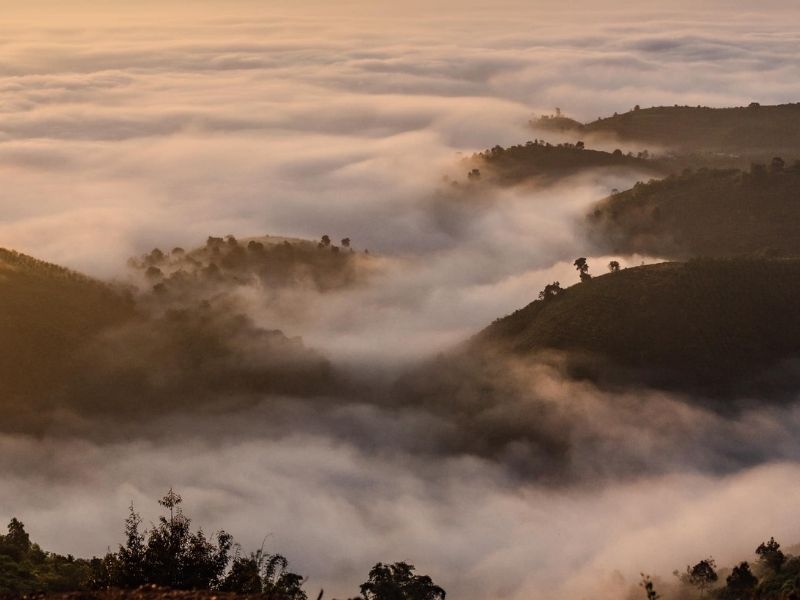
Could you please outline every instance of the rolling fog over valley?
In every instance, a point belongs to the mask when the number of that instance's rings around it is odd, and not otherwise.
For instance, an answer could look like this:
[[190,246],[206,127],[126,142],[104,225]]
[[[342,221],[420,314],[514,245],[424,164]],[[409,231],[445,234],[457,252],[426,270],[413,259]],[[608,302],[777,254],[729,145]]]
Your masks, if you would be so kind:
[[[762,9],[740,2],[676,3],[664,8],[576,2],[557,9],[543,2],[463,3],[278,2],[54,3],[0,2],[0,336],[0,519],[20,518],[32,540],[56,554],[90,557],[117,551],[131,502],[148,529],[158,524],[157,498],[174,488],[196,528],[232,533],[242,557],[258,550],[286,555],[309,597],[352,598],[375,563],[411,562],[456,599],[644,599],[640,579],[651,574],[664,600],[710,597],[761,542],[776,536],[789,556],[800,535],[795,513],[800,494],[800,317],[795,317],[800,265],[794,244],[800,165],[797,6],[776,0]],[[712,554],[721,576],[706,588],[669,574]],[[13,591],[14,571],[0,559],[0,592]]]

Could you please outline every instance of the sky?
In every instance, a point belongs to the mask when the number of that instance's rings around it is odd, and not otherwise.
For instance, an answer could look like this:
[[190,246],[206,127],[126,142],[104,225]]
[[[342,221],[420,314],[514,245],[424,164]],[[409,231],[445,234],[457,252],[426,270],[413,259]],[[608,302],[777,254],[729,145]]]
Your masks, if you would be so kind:
[[[582,122],[640,106],[679,104],[721,106],[800,101],[798,9],[794,2],[520,2],[118,2],[1,2],[0,40],[0,244],[105,279],[127,279],[126,260],[156,247],[197,246],[212,234],[352,237],[354,246],[386,260],[386,270],[368,286],[328,296],[308,294],[286,300],[307,306],[298,319],[249,290],[243,299],[259,325],[284,329],[348,368],[398,368],[454,346],[496,318],[528,303],[548,281],[575,282],[572,259],[586,254],[597,271],[613,257],[595,255],[576,225],[591,203],[644,177],[637,173],[587,173],[549,187],[497,190],[469,208],[441,202],[442,176],[464,179],[463,157],[497,144],[509,145],[544,135],[529,128],[528,119],[559,109]],[[354,594],[372,562],[409,559],[461,598],[577,598],[599,584],[613,597],[631,586],[642,569],[667,574],[687,561],[713,552],[721,562],[738,560],[768,535],[800,536],[792,518],[800,492],[797,482],[796,411],[751,414],[745,425],[760,424],[751,440],[741,433],[742,423],[723,423],[681,398],[645,394],[640,412],[602,414],[622,431],[616,439],[626,460],[641,455],[651,474],[588,481],[575,489],[555,489],[517,478],[503,462],[467,455],[424,457],[403,446],[366,447],[346,432],[360,424],[415,437],[431,416],[393,413],[359,397],[311,427],[278,412],[292,427],[271,427],[276,414],[261,407],[220,421],[188,414],[158,425],[182,436],[129,437],[104,443],[79,437],[35,439],[12,433],[0,434],[0,517],[21,514],[36,539],[60,552],[104,553],[132,499],[153,519],[153,499],[171,485],[179,487],[196,522],[228,529],[252,548],[267,538],[316,584],[341,597]],[[536,397],[591,416],[620,400],[537,374]],[[664,439],[636,437],[638,415],[672,414]],[[721,467],[730,451],[704,441],[725,439],[733,430],[754,458]],[[624,265],[658,257],[623,257]]]

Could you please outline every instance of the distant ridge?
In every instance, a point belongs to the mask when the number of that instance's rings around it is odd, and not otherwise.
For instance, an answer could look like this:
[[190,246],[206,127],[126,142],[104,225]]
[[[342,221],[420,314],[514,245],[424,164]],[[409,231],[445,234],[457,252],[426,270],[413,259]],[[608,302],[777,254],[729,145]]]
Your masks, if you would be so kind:
[[800,103],[763,106],[757,103],[742,107],[720,108],[681,106],[664,106],[636,109],[583,124],[563,116],[543,117],[531,122],[534,128],[559,131],[573,131],[582,136],[610,137],[621,141],[632,142],[684,152],[712,152],[741,154],[750,157],[770,158],[776,153],[800,157]]

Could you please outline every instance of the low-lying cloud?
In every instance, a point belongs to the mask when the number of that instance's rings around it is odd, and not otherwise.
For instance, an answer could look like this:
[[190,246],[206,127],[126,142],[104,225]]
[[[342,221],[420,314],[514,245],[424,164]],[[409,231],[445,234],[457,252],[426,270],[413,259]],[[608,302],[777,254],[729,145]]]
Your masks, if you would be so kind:
[[797,408],[746,408],[727,418],[702,408],[699,400],[643,390],[609,392],[569,381],[543,365],[507,364],[498,394],[480,396],[467,380],[464,397],[437,397],[431,405],[397,397],[384,384],[415,363],[447,350],[494,319],[530,302],[547,282],[576,282],[573,258],[589,255],[593,274],[614,257],[595,257],[574,226],[592,202],[643,177],[636,173],[588,172],[547,187],[483,188],[476,194],[456,194],[442,176],[465,180],[462,157],[495,144],[510,145],[538,135],[526,126],[530,116],[560,108],[581,121],[650,104],[732,105],[797,101],[800,39],[790,27],[796,9],[786,1],[759,15],[745,14],[725,2],[699,11],[689,2],[666,11],[636,13],[613,4],[555,11],[525,3],[448,3],[438,7],[354,2],[293,9],[286,3],[213,2],[190,14],[180,3],[133,12],[126,6],[79,4],[62,21],[52,3],[13,9],[0,30],[0,233],[3,245],[104,278],[125,278],[125,260],[154,248],[193,247],[212,234],[351,237],[358,252],[369,249],[379,267],[367,284],[324,294],[302,288],[272,294],[252,284],[238,289],[236,306],[261,327],[298,335],[356,381],[356,392],[309,398],[275,396],[228,403],[211,415],[190,408],[148,423],[66,410],[61,425],[36,438],[7,432],[0,435],[0,516],[18,515],[43,545],[65,553],[102,553],[116,538],[129,501],[153,519],[153,500],[169,486],[178,487],[198,525],[228,529],[249,549],[266,542],[330,595],[352,595],[374,561],[411,560],[458,598],[581,598],[587,591],[619,598],[643,571],[665,573],[712,552],[721,564],[743,559],[764,536],[797,541]]

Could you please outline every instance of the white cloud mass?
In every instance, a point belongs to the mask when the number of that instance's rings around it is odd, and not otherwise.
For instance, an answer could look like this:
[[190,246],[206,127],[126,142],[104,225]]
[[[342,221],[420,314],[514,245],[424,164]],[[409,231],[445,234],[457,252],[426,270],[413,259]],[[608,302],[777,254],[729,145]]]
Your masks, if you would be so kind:
[[[266,327],[282,327],[344,366],[371,372],[424,358],[466,338],[494,319],[529,302],[546,283],[576,281],[572,260],[591,251],[572,225],[590,203],[637,180],[637,174],[586,173],[550,187],[504,189],[467,206],[448,204],[439,193],[443,175],[464,179],[461,155],[534,137],[527,120],[557,107],[581,120],[648,105],[778,103],[800,101],[800,36],[795,3],[687,2],[649,10],[646,3],[532,2],[235,2],[212,0],[193,3],[30,3],[0,2],[0,244],[101,277],[124,277],[125,259],[156,247],[195,246],[212,234],[352,237],[355,246],[382,256],[388,267],[367,286],[327,295],[291,296],[266,307],[256,289],[243,293],[255,319]],[[251,548],[269,533],[268,546],[287,554],[295,568],[336,597],[354,595],[373,562],[409,559],[457,598],[581,598],[589,590],[619,598],[643,571],[665,573],[712,552],[721,564],[748,557],[762,537],[800,538],[794,514],[799,496],[795,409],[781,415],[748,413],[748,421],[731,422],[690,408],[688,399],[662,399],[670,413],[637,437],[639,413],[614,412],[615,400],[548,379],[549,397],[608,427],[582,430],[591,439],[607,435],[627,462],[638,455],[647,472],[594,480],[591,452],[577,450],[585,484],[553,488],[517,476],[502,462],[465,454],[427,455],[387,438],[424,437],[429,426],[420,415],[399,415],[358,402],[315,424],[276,426],[260,410],[211,422],[186,416],[162,426],[185,432],[175,438],[154,433],[106,442],[53,435],[35,439],[11,433],[0,438],[0,517],[19,515],[43,546],[64,552],[101,553],[118,538],[127,505],[133,499],[150,519],[154,498],[172,484],[186,497],[187,511],[208,529],[225,527]],[[364,426],[388,432],[385,447],[355,443],[348,431]],[[742,441],[742,461],[719,449],[729,436]],[[594,257],[589,262],[597,271],[613,257]]]

